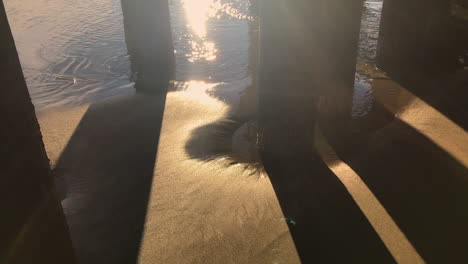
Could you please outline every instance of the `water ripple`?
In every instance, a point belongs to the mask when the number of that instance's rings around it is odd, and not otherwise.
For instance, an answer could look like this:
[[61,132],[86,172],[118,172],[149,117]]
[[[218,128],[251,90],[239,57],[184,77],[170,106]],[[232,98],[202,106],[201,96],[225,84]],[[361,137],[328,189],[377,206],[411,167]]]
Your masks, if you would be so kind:
[[92,101],[109,94],[133,92],[132,85],[130,81],[130,65],[125,42],[121,8],[119,0],[83,0],[79,1],[65,0],[6,0],[5,4],[28,86],[34,103],[37,109],[41,110],[46,108],[80,104]]

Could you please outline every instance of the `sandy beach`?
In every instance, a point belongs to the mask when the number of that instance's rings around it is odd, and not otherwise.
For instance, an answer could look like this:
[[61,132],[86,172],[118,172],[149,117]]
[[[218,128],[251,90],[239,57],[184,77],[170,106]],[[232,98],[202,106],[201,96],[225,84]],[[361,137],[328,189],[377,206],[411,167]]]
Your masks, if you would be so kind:
[[[297,254],[271,183],[262,170],[249,168],[247,164],[230,165],[231,158],[222,156],[209,160],[190,158],[187,152],[187,142],[192,138],[194,129],[222,120],[229,111],[227,105],[211,97],[203,90],[196,86],[183,91],[170,92],[167,97],[163,116],[161,108],[164,104],[161,99],[136,95],[118,97],[88,106],[41,114],[39,118],[47,150],[52,162],[56,167],[57,177],[64,182],[65,189],[62,204],[67,215],[78,253],[84,263],[127,263],[138,255],[139,263],[299,263]],[[213,152],[213,131],[198,137],[197,151],[190,152],[208,154]],[[143,140],[158,140],[157,124],[162,116],[162,125],[159,143],[143,146]],[[58,122],[66,129],[56,130]],[[138,249],[140,237],[142,242],[139,254]],[[127,250],[133,244],[133,250]]]

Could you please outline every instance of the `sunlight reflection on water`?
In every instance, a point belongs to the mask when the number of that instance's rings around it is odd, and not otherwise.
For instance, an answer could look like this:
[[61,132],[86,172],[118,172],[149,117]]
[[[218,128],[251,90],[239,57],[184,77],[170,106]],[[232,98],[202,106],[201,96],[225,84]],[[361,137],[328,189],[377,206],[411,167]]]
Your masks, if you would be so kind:
[[216,60],[218,50],[215,43],[208,38],[208,28],[207,24],[210,19],[221,19],[221,17],[226,16],[242,20],[251,20],[252,18],[243,12],[232,6],[234,3],[223,3],[218,0],[182,0],[182,4],[184,9],[187,24],[185,25],[190,29],[190,33],[192,52],[185,54],[190,62],[194,62],[202,60],[211,61]]
[[[5,3],[31,96],[37,109],[75,105],[91,102],[117,94],[134,93],[129,60],[126,49],[120,0],[102,0],[96,1],[84,0],[80,2],[55,0],[6,0]],[[224,83],[212,89],[232,94],[242,92],[250,84],[249,59],[249,22],[256,19],[249,13],[249,0],[170,0],[173,35],[176,57],[176,81],[186,81],[199,80],[208,83]],[[367,9],[364,18],[371,22],[361,33],[361,56],[373,58],[375,53],[379,14],[381,1],[369,0],[365,2]]]
[[[190,94],[198,97],[202,100],[204,96],[196,96],[202,93],[222,101],[232,107],[237,104],[241,93],[250,85],[251,81],[249,66],[249,50],[250,46],[249,25],[253,18],[250,14],[248,0],[171,0],[170,4],[175,52],[176,57],[175,90],[190,90]],[[203,85],[208,89],[194,89]]]
[[[51,0],[5,0],[5,4],[28,86],[33,102],[38,110],[59,107],[78,105],[91,102],[118,94],[134,92],[129,59],[126,48],[120,0],[73,1]],[[248,78],[249,16],[247,0],[170,0],[174,44],[177,58],[176,79],[185,81],[198,80],[217,83],[222,82],[236,82]]]

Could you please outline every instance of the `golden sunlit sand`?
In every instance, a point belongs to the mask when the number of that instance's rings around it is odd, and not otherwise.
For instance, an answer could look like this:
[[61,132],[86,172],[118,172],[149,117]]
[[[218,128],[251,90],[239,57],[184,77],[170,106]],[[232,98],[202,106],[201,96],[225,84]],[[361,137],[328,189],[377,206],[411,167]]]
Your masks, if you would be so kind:
[[[262,171],[253,173],[242,164],[228,166],[229,159],[222,157],[208,161],[204,161],[190,158],[186,152],[186,143],[190,140],[192,132],[197,128],[225,118],[229,109],[227,105],[211,97],[206,93],[210,86],[195,82],[184,91],[170,92],[167,97],[153,180],[139,259],[139,263],[223,263],[300,263],[274,191],[268,178],[261,176]],[[59,112],[45,113],[39,117],[47,150],[51,157],[58,157],[64,148],[70,134],[88,107],[84,106]],[[142,100],[137,94],[111,99],[104,103],[116,108],[122,101],[137,100],[141,103],[148,104],[153,102]],[[199,152],[211,152],[212,139],[206,138],[203,144],[198,144]],[[127,133],[130,145],[133,127],[128,127],[124,121],[118,126]],[[88,231],[93,232],[101,227],[91,225]],[[68,124],[59,130],[55,129],[56,124]],[[67,192],[66,197],[76,197],[77,193]],[[94,164],[82,164],[91,168]],[[74,186],[66,186],[70,190],[74,190]],[[65,139],[57,141],[57,137]],[[105,180],[99,184],[107,184]]]

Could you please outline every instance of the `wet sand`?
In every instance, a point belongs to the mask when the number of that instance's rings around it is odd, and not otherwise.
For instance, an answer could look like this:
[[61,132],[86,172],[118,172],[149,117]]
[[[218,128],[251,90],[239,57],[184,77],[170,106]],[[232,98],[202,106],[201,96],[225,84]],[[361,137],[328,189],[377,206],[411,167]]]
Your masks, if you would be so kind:
[[[289,232],[270,183],[261,170],[254,171],[243,164],[229,165],[230,160],[226,157],[203,161],[187,157],[186,145],[198,127],[213,123],[224,118],[228,110],[226,106],[203,93],[186,91],[168,94],[168,102],[165,112],[155,175],[148,212],[140,258],[140,263],[263,263],[285,262],[290,263],[298,263],[296,253]],[[201,138],[198,134],[198,144],[190,147],[196,147],[198,151],[207,154],[213,151],[214,131],[205,131]]]
[[[392,80],[376,79],[374,83],[375,106],[370,116],[375,115],[348,143],[353,147],[340,147],[328,133],[324,137],[331,142],[340,163],[332,160],[318,148],[319,157],[311,150],[303,158],[277,162],[262,155],[269,176],[260,168],[242,161],[235,163],[232,155],[226,155],[229,146],[220,150],[218,143],[219,123],[230,122],[231,106],[210,96],[213,86],[189,85],[186,90],[169,92],[165,102],[161,96],[130,95],[118,97],[76,108],[39,114],[39,118],[47,150],[57,175],[63,206],[69,222],[76,249],[82,263],[188,263],[298,263],[302,262],[347,259],[373,260],[382,263],[392,263],[394,259],[412,260],[419,255],[426,261],[457,260],[466,258],[463,249],[468,232],[465,226],[468,216],[464,207],[467,202],[466,133],[459,125],[411,92]],[[369,192],[355,185],[354,174],[367,185]],[[393,231],[381,231],[385,225],[393,226]],[[337,164],[345,164],[345,172]],[[285,172],[288,177],[277,177]]]
[[[309,155],[290,163],[290,175],[287,179],[277,178],[278,166],[266,175],[261,166],[249,166],[256,163],[239,160],[233,162],[235,156],[227,153],[231,146],[219,148],[219,124],[232,122],[230,105],[210,96],[213,85],[189,85],[186,90],[167,93],[167,97],[138,95],[122,96],[80,107],[40,113],[39,118],[47,150],[57,176],[57,186],[70,227],[75,247],[81,263],[253,263],[302,263],[307,263],[311,260],[322,261],[345,259],[374,260],[380,263],[392,263],[393,259],[375,231],[346,189],[342,179],[337,178],[330,169],[335,163],[327,164],[327,156],[317,157],[310,148]],[[397,250],[393,257],[408,258],[406,250]],[[230,134],[221,134],[222,144],[229,144]],[[389,236],[398,243],[399,233],[395,232]],[[296,246],[303,252],[299,257]],[[304,250],[311,253],[304,256]]]
[[[189,156],[187,152],[208,154],[213,153],[212,134],[194,135],[195,129],[224,119],[229,109],[225,104],[209,96],[203,90],[189,90],[168,93],[163,115],[161,98],[136,95],[119,97],[88,106],[40,114],[40,121],[47,150],[55,166],[58,179],[65,183],[62,202],[81,263],[132,263],[138,258],[139,263],[300,263],[285,220],[270,182],[261,169],[249,167],[241,163],[231,165],[232,158],[220,156],[214,159],[204,160]],[[196,151],[187,149],[187,144],[193,136],[197,138]],[[162,128],[158,144],[158,128],[162,117]],[[66,145],[67,140],[71,135],[71,141]]]
[[458,263],[468,260],[464,247],[467,243],[468,231],[465,224],[468,220],[468,211],[466,210],[468,181],[467,159],[468,155],[468,135],[465,129],[467,117],[464,100],[468,83],[467,71],[462,69],[456,73],[430,76],[415,72],[413,76],[407,76],[403,79],[393,78],[369,66],[363,73],[368,74],[371,81],[374,104],[371,111],[367,116],[354,120],[353,131],[341,133],[341,138],[346,138],[346,143],[340,142],[329,135],[327,136],[338,154],[365,182],[424,260],[435,263],[444,262]]

